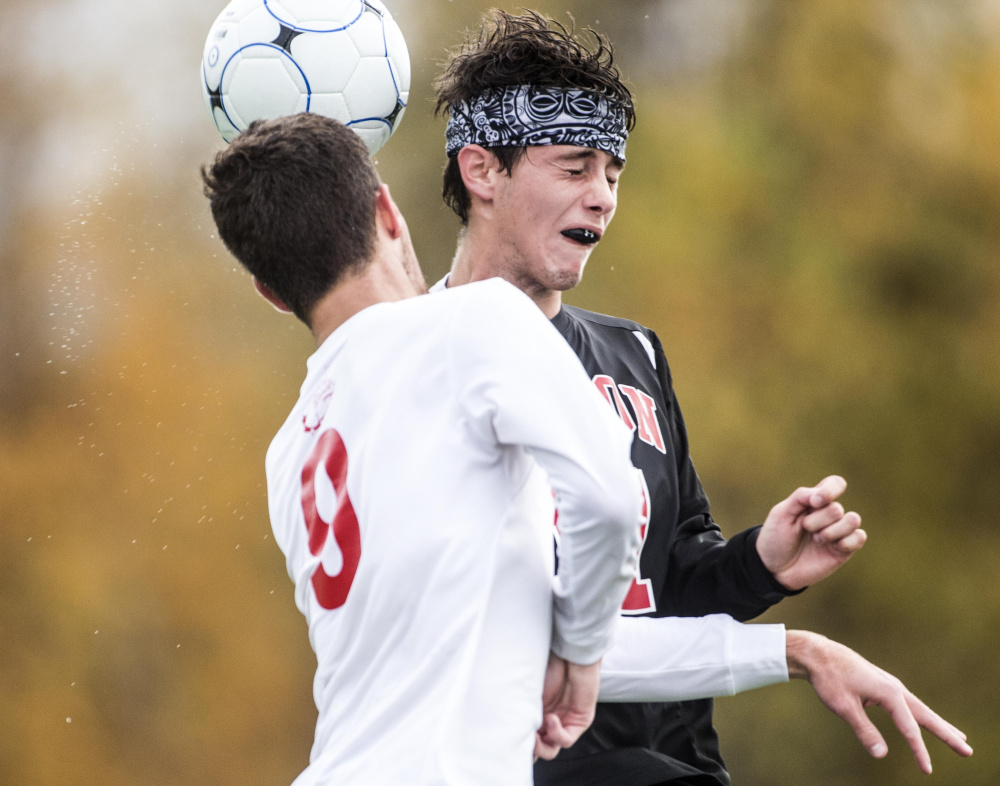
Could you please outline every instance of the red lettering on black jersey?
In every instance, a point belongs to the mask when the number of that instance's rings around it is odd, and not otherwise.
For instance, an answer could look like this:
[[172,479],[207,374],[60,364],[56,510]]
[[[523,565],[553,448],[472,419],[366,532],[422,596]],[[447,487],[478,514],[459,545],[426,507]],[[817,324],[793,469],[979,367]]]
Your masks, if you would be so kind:
[[[616,412],[626,427],[634,433],[638,427],[638,436],[640,440],[654,447],[662,453],[666,453],[664,440],[656,415],[656,406],[652,397],[632,386],[617,384],[613,378],[605,374],[601,374],[593,376],[593,381],[607,402]],[[635,422],[628,411],[618,389],[629,398],[636,416]]]
[[607,375],[602,374],[594,376],[593,381],[605,399],[614,409],[626,427],[633,432],[636,430],[636,426],[629,413],[618,391],[618,387],[614,379]]
[[[320,556],[331,532],[343,558],[341,571],[335,576],[328,575],[321,562],[312,576],[312,583],[319,603],[325,610],[337,609],[345,603],[355,576],[360,557],[361,543],[359,524],[346,488],[348,461],[346,448],[337,430],[329,429],[321,435],[302,471],[302,506],[309,537],[309,548],[312,556]],[[321,517],[316,504],[316,474],[319,466],[323,466],[333,486],[338,501],[331,523]]]
[[636,414],[638,425],[638,436],[640,440],[655,447],[661,453],[666,453],[665,443],[656,416],[656,406],[654,400],[647,394],[631,386],[625,385],[619,385],[620,389],[630,401]]

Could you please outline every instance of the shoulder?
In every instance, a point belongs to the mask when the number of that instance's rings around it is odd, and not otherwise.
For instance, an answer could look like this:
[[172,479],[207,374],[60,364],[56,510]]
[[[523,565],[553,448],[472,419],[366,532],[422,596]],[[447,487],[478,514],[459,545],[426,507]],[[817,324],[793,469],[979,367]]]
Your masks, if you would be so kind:
[[590,334],[599,337],[603,341],[631,351],[642,351],[654,368],[662,367],[668,373],[666,360],[661,342],[655,332],[651,329],[631,320],[598,313],[571,306],[564,306],[563,310],[569,318]]
[[547,325],[548,321],[534,302],[523,292],[515,286],[500,278],[492,278],[487,280],[475,282],[452,288],[434,295],[434,299],[449,297],[454,298],[457,323],[464,329],[473,328],[479,331],[492,331],[502,326],[509,334],[524,331],[535,332]]
[[557,332],[535,303],[518,288],[498,277],[488,280],[466,284],[435,294],[428,299],[449,299],[454,303],[453,316],[449,321],[449,346],[463,358],[474,356],[484,359],[558,351],[562,341]]
[[534,307],[532,301],[517,288],[497,278],[450,288],[441,288],[426,295],[421,295],[398,301],[378,304],[366,310],[369,323],[397,323],[408,318],[444,319],[444,324],[465,323],[483,324],[513,311],[530,313],[530,307]]
[[472,300],[505,303],[513,303],[519,306],[531,306],[538,310],[532,300],[519,288],[499,276],[453,288],[447,291],[464,291],[467,297]]
[[576,307],[564,305],[563,309],[571,316],[581,322],[611,330],[620,330],[628,332],[641,332],[649,337],[656,336],[652,330],[634,321],[590,311]]
[[457,307],[465,303],[473,303],[487,305],[495,303],[506,304],[514,303],[514,307],[523,307],[527,305],[534,305],[530,298],[519,289],[503,279],[497,277],[458,286],[446,287],[446,278],[441,280],[429,290],[429,294],[434,294],[433,301],[450,302]]

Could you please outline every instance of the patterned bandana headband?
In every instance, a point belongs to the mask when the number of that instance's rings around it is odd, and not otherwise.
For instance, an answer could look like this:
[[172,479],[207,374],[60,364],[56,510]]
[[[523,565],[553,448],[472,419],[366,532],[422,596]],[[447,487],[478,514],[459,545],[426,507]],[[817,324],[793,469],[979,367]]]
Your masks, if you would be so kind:
[[476,144],[485,147],[509,147],[555,145],[571,145],[598,149],[624,161],[628,133],[625,106],[602,95],[587,90],[529,86],[522,85],[488,90],[469,102],[462,102],[451,107],[446,134],[446,152],[449,157],[455,156],[465,145]]

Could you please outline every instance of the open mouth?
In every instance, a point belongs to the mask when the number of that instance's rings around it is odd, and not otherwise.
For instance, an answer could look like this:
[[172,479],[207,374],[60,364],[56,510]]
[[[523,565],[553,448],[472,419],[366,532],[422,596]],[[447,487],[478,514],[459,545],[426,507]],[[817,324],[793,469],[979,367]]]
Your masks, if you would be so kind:
[[592,230],[580,228],[573,228],[561,232],[561,234],[569,239],[585,245],[591,245],[595,244],[601,239],[599,235]]

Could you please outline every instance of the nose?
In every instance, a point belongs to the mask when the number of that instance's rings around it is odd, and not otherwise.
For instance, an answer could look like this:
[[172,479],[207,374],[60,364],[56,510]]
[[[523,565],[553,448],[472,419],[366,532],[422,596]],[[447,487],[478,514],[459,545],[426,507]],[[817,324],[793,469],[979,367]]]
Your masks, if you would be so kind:
[[587,197],[587,207],[593,213],[600,216],[609,216],[614,213],[617,203],[617,195],[603,173],[599,173],[593,179]]

